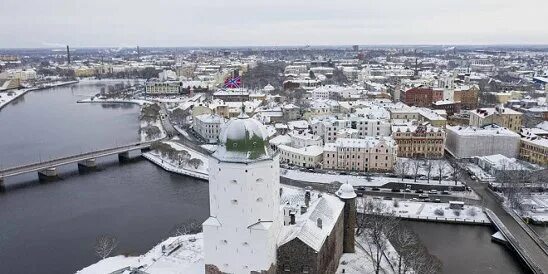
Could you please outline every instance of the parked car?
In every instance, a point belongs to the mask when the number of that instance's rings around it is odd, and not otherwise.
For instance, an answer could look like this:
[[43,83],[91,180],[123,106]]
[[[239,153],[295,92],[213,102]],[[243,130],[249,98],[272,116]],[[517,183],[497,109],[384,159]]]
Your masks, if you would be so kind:
[[441,194],[448,195],[451,193],[447,190],[443,190],[441,193]]
[[412,190],[408,188],[403,191],[406,192],[410,193],[411,191]]
[[375,191],[380,191],[380,188],[376,187],[374,187],[370,190]]
[[433,189],[428,192],[431,194],[437,194],[437,190]]
[[438,198],[433,200],[435,201],[433,202],[437,203],[441,203],[441,200]]
[[423,193],[425,192],[421,189],[419,189],[414,192],[416,193]]
[[394,198],[390,197],[384,197],[383,200],[391,200]]
[[429,197],[428,194],[420,194],[419,197],[419,199],[425,199]]
[[391,192],[401,192],[401,189],[393,188],[392,187]]

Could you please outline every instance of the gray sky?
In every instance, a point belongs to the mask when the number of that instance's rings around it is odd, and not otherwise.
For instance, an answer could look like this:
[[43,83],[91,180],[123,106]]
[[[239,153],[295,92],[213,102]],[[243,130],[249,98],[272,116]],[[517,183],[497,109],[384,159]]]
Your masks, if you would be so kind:
[[13,47],[47,47],[69,44],[76,47],[110,46],[114,47],[135,46],[184,46],[295,45],[406,44],[548,44],[548,0],[312,0],[149,0],[0,0],[0,48]]

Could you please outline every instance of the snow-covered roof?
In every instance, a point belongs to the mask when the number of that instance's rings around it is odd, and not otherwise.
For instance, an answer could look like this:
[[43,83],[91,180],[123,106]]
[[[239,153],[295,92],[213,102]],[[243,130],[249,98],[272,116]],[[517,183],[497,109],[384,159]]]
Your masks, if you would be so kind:
[[448,132],[450,131],[462,136],[503,136],[520,137],[520,135],[506,128],[500,127],[496,125],[488,125],[481,128],[466,126],[468,127],[458,126],[447,126],[446,129]]
[[288,151],[293,153],[305,156],[316,157],[322,155],[324,150],[323,147],[319,146],[311,146],[300,148],[295,148],[285,145],[281,144],[283,145],[279,145],[279,149],[282,150]]
[[[278,245],[281,246],[289,242],[294,239],[298,239],[319,253],[325,241],[332,231],[344,207],[344,203],[338,198],[334,196],[325,194],[317,200],[312,202],[306,213],[302,214],[296,214],[296,224],[294,225],[283,226],[278,241]],[[320,228],[317,223],[322,223]]]

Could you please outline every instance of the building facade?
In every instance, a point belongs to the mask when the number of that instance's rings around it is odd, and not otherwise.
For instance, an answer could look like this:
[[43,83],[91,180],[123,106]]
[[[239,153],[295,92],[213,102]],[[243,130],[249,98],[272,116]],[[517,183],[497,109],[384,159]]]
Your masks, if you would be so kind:
[[392,171],[397,159],[397,153],[398,147],[395,141],[390,137],[365,137],[362,139],[352,139],[342,138],[338,139],[333,143],[326,144],[324,147],[324,156],[323,167],[326,169],[356,171]]
[[276,272],[277,248],[277,240],[281,226],[280,206],[279,161],[278,156],[270,153],[266,147],[267,137],[265,127],[256,120],[248,118],[246,114],[241,114],[238,119],[230,120],[220,135],[220,145],[210,158],[209,165],[209,190],[210,216],[203,224],[205,274],[236,273],[254,273],[271,274]]
[[214,114],[201,114],[203,115],[198,115],[193,118],[193,130],[209,143],[217,143],[219,139],[219,136],[221,128],[224,124],[225,120],[222,116]]
[[520,135],[506,128],[500,127],[496,125],[491,125],[480,128],[474,127],[448,126],[446,129],[447,135],[446,146],[446,150],[456,158],[469,158],[477,156],[484,156],[500,154],[510,158],[517,158],[519,151],[520,139]]
[[392,127],[392,136],[397,144],[398,146],[398,157],[419,158],[440,158],[444,156],[444,149],[446,136],[444,131],[440,128],[427,125],[402,125],[400,126],[396,125]]
[[476,127],[481,127],[486,125],[495,124],[501,127],[507,128],[515,132],[520,132],[522,125],[522,119],[523,113],[499,106],[493,108],[484,108],[476,109],[470,112],[470,118],[469,125]]
[[320,167],[322,162],[323,156],[323,146],[313,146],[298,148],[291,147],[286,145],[280,145],[278,146],[280,161],[280,163],[284,163],[300,167],[307,168],[313,168]]

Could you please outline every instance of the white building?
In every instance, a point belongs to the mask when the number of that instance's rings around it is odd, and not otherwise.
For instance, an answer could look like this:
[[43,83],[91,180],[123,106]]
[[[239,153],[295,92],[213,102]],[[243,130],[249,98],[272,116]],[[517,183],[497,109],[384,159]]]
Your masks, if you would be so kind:
[[225,124],[225,119],[221,116],[214,114],[201,114],[203,115],[198,115],[194,117],[193,122],[193,130],[197,133],[209,143],[217,143],[219,136],[221,127]]
[[205,273],[274,273],[276,264],[277,238],[281,229],[282,217],[280,210],[279,158],[268,151],[266,144],[267,135],[265,127],[254,119],[250,119],[247,115],[241,114],[238,118],[229,121],[220,134],[220,147],[213,153],[209,163],[209,180],[210,216],[203,224]]
[[170,70],[163,70],[163,71],[159,73],[158,77],[160,81],[172,81],[177,80],[177,75],[174,71]]
[[520,145],[520,135],[508,129],[494,125],[490,125],[481,128],[473,127],[451,126],[447,126],[446,131],[446,150],[457,158],[468,158],[476,156],[483,156],[499,154],[512,158],[516,158],[518,156]]
[[320,166],[322,162],[324,148],[321,146],[311,146],[299,148],[296,148],[284,145],[279,145],[278,147],[280,154],[280,162],[306,168],[314,168]]
[[339,139],[334,143],[329,143],[324,146],[324,152],[323,167],[327,169],[347,170],[356,171],[392,171],[396,162],[398,147],[395,141],[390,137],[365,137],[362,139],[351,139],[343,138]]
[[337,119],[334,117],[325,117],[322,119],[313,119],[311,123],[312,132],[317,135],[323,136],[324,143],[330,143],[335,142],[342,129],[356,129],[358,137],[375,136],[390,136],[391,132],[391,125],[389,121],[381,119],[369,119],[363,116],[351,116],[346,118]]
[[301,148],[311,146],[323,146],[323,140],[320,136],[312,134],[306,131],[300,131],[294,130],[288,134],[291,138],[291,146],[295,148]]

